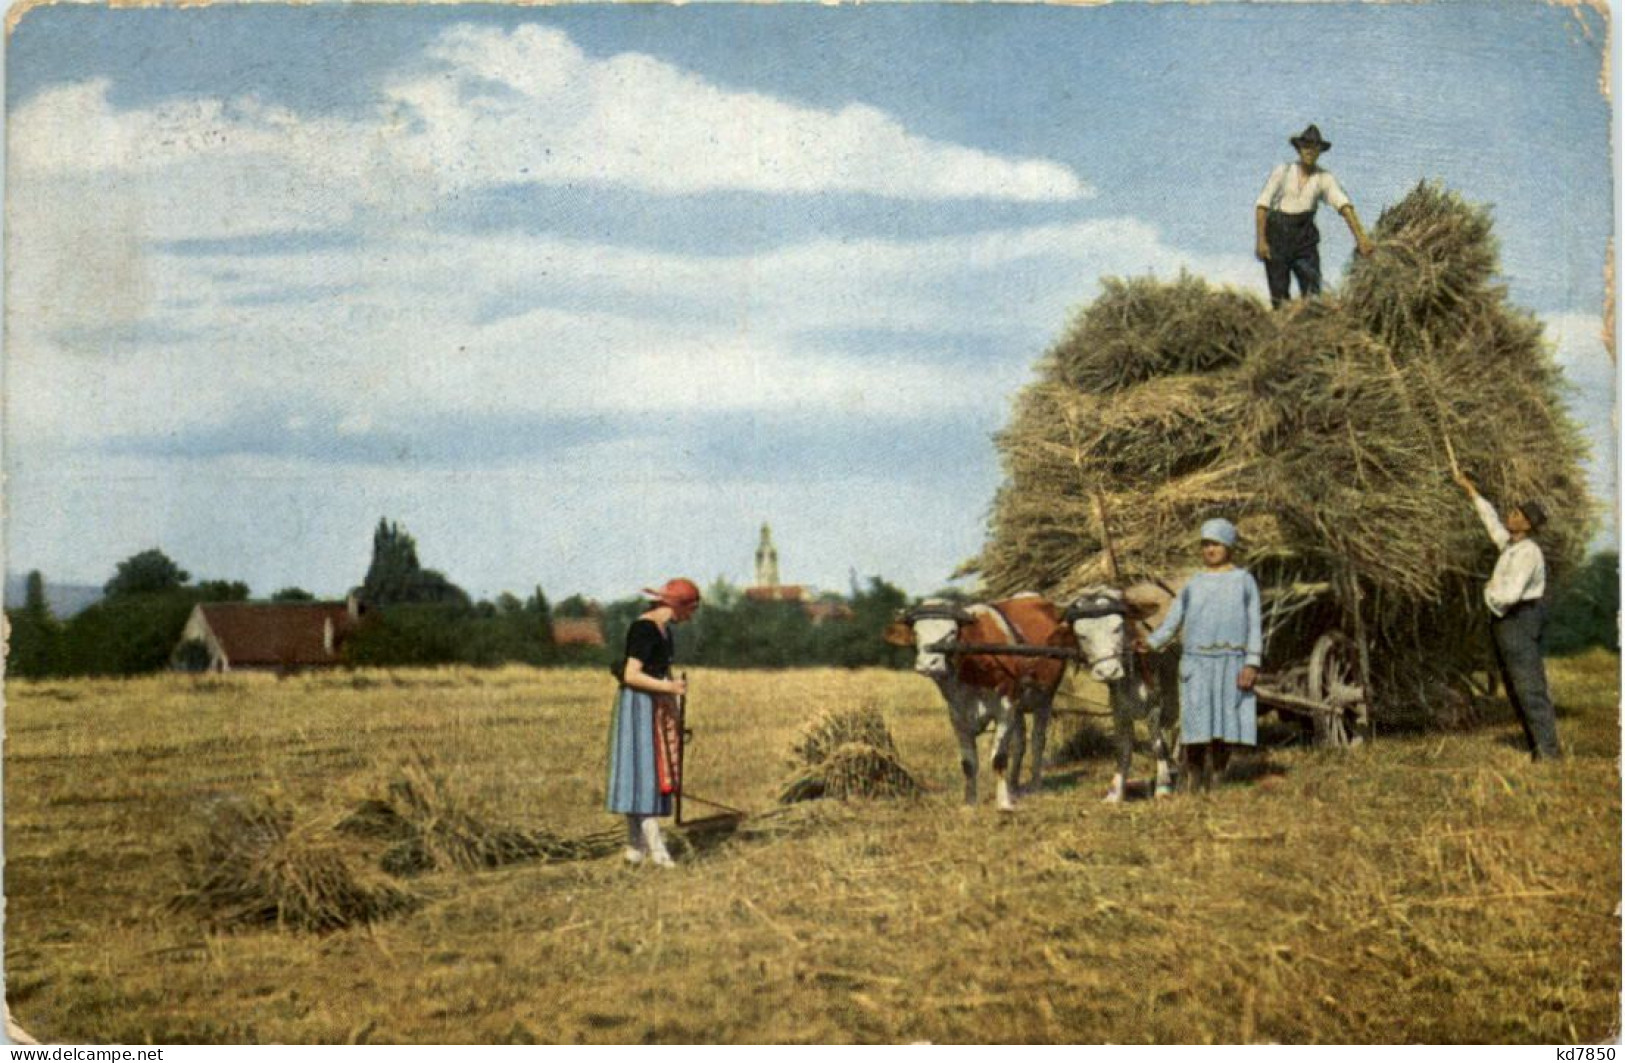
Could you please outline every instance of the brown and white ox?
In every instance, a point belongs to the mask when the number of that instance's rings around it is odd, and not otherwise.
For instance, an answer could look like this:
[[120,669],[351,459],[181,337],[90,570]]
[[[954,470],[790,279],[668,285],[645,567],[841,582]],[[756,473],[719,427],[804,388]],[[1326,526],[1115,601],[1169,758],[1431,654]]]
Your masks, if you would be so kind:
[[1026,749],[1026,714],[1032,714],[1033,762],[1028,790],[1038,790],[1042,780],[1044,747],[1054,694],[1068,663],[1066,658],[953,652],[954,644],[1024,645],[1071,649],[1074,644],[1072,633],[1055,606],[1033,593],[991,603],[962,606],[948,601],[928,600],[907,610],[885,633],[888,643],[916,646],[915,671],[935,681],[947,703],[951,722],[960,747],[967,806],[977,801],[977,737],[991,725],[995,728],[991,764],[996,777],[996,806],[1002,811],[1014,811],[1014,794],[1020,790],[1020,768]]
[[1156,765],[1154,793],[1160,797],[1173,793],[1172,753],[1165,731],[1172,729],[1176,745],[1179,722],[1177,656],[1171,653],[1137,656],[1133,649],[1138,635],[1148,634],[1163,619],[1177,594],[1177,588],[1160,582],[1135,584],[1125,590],[1106,586],[1089,587],[1069,604],[1063,615],[1076,641],[1082,667],[1087,666],[1094,677],[1107,685],[1117,747],[1117,765],[1105,802],[1116,803],[1126,798],[1133,755],[1135,720],[1145,718]]

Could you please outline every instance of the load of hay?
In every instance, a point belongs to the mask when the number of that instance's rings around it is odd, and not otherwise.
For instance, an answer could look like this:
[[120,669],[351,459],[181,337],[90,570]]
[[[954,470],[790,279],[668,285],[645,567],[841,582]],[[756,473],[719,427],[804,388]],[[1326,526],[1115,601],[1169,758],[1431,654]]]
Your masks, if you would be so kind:
[[413,909],[419,901],[411,894],[354,866],[351,854],[326,831],[311,823],[296,823],[293,815],[268,799],[226,799],[212,808],[192,838],[180,848],[184,888],[169,903],[172,910],[194,913],[217,929],[228,930],[267,926],[324,933],[375,921]]
[[379,861],[382,868],[394,875],[409,876],[436,870],[477,870],[527,861],[556,861],[590,859],[610,854],[620,847],[621,832],[605,831],[570,839],[545,830],[527,830],[491,824],[470,808],[470,802],[456,795],[453,787],[428,756],[419,753],[405,760],[387,786],[387,798],[364,800],[336,826],[341,833],[379,840],[388,844]]
[[1367,639],[1373,703],[1379,718],[1409,716],[1486,666],[1487,642],[1480,591],[1495,551],[1451,475],[1449,452],[1503,514],[1512,503],[1537,498],[1553,517],[1540,536],[1551,582],[1579,560],[1593,531],[1594,509],[1584,485],[1582,436],[1565,411],[1561,374],[1533,316],[1510,305],[1496,278],[1497,252],[1488,212],[1435,185],[1422,184],[1379,218],[1373,256],[1355,261],[1343,290],[1272,312],[1255,296],[1211,287],[1198,278],[1111,280],[1044,357],[998,441],[1005,472],[982,555],[969,565],[992,595],[1035,589],[1057,600],[1111,577],[1101,513],[1123,578],[1169,576],[1197,567],[1195,529],[1209,516],[1229,516],[1243,534],[1241,559],[1265,588],[1271,668],[1304,658],[1317,634],[1334,627]]
[[900,761],[894,740],[878,708],[870,703],[855,709],[827,712],[809,721],[792,747],[790,765],[795,774],[778,797],[783,804],[827,798],[843,800],[853,797],[910,797],[922,792],[919,783]]

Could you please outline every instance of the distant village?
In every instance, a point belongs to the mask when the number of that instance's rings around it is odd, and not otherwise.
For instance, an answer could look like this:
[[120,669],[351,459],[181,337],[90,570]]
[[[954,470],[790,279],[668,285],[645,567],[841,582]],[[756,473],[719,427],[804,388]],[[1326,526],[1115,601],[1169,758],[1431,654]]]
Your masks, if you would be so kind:
[[[122,562],[100,599],[64,618],[55,617],[39,573],[31,573],[20,606],[6,609],[12,648],[8,668],[14,675],[135,674],[166,669],[194,673],[261,671],[286,674],[333,667],[527,663],[541,666],[605,662],[643,605],[639,598],[605,604],[576,595],[552,605],[539,586],[527,601],[505,593],[492,602],[475,602],[437,571],[421,567],[411,535],[385,519],[378,524],[367,578],[342,600],[319,600],[297,588],[286,588],[264,601],[249,601],[247,585],[218,580],[189,585],[189,576],[155,549]],[[684,633],[685,658],[697,664],[776,666],[793,663],[865,665],[895,663],[878,634],[906,596],[877,576],[845,595],[783,581],[772,528],[763,523],[754,555],[754,581],[741,589],[717,580],[704,610]]]
[[[189,671],[279,670],[333,667],[345,663],[344,646],[377,606],[368,604],[359,588],[342,601],[276,602],[199,602],[193,609],[172,653],[172,667]],[[755,582],[742,590],[743,598],[751,602],[795,604],[811,624],[851,621],[854,615],[851,605],[836,595],[820,596],[808,585],[781,582],[778,555],[769,524],[763,523],[755,556]],[[606,647],[606,609],[601,603],[589,599],[579,603],[580,616],[553,615],[550,620],[551,641],[554,647],[600,649]]]

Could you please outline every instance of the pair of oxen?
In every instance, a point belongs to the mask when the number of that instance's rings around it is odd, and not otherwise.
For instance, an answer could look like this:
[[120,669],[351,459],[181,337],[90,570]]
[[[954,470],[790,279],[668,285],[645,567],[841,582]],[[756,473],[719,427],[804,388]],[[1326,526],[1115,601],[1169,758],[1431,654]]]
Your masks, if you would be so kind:
[[[1000,811],[1013,811],[1018,793],[1038,791],[1042,782],[1046,737],[1055,694],[1071,659],[1107,686],[1117,747],[1117,766],[1106,800],[1113,803],[1127,797],[1137,718],[1147,719],[1156,766],[1155,791],[1159,796],[1172,791],[1170,748],[1164,729],[1178,728],[1177,662],[1168,654],[1139,656],[1134,650],[1136,624],[1145,632],[1159,623],[1177,592],[1164,583],[1145,583],[1126,588],[1090,587],[1062,610],[1038,594],[1022,594],[998,601],[966,605],[940,600],[927,600],[902,613],[886,632],[887,642],[916,648],[915,672],[934,681],[943,695],[960,748],[967,805],[977,802],[977,737],[990,726],[994,729],[991,765],[996,778],[996,802]],[[1032,770],[1026,787],[1021,786],[1021,766],[1027,750],[1027,718],[1031,717]],[[984,648],[1001,646],[1058,651],[1050,655],[995,652]]]

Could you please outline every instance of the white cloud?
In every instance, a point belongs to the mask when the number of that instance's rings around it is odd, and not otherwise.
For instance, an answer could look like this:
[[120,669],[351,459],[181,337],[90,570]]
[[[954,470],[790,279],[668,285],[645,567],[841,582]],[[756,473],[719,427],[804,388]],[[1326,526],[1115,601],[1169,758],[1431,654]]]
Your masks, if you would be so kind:
[[463,26],[447,31],[430,54],[439,66],[389,87],[399,132],[388,141],[401,168],[434,179],[449,190],[484,183],[602,183],[667,194],[732,189],[776,193],[855,192],[929,199],[976,197],[1020,201],[1064,201],[1082,198],[1092,192],[1068,167],[1038,159],[1011,159],[910,134],[896,119],[873,107],[853,104],[835,112],[807,107],[756,93],[718,87],[687,71],[647,56],[628,53],[601,60],[589,58],[560,31],[531,25],[511,31]]
[[11,119],[8,144],[12,165],[26,171],[69,172],[158,170],[177,165],[193,165],[206,161],[296,154],[330,130],[332,123],[303,119],[283,109],[267,107],[251,97],[228,100],[204,98],[166,102],[148,109],[115,110],[108,98],[111,85],[105,78],[49,87],[18,108]]
[[[442,413],[580,415],[691,409],[919,416],[996,411],[1101,274],[1175,273],[1182,265],[1214,278],[1251,276],[1243,258],[1195,259],[1163,243],[1153,229],[1126,219],[903,242],[822,240],[765,254],[705,257],[605,247],[530,235],[452,236],[410,230],[360,246],[253,256],[144,253],[137,258],[143,298],[122,331],[66,330],[60,315],[38,300],[31,315],[15,314],[9,377],[13,439],[86,443],[116,435],[148,435],[224,424],[255,408],[335,410],[347,433]],[[925,356],[894,357],[801,337],[869,329],[894,333],[989,332],[1026,339],[1027,348],[991,350],[983,362],[941,364]],[[494,319],[486,312],[493,298],[512,304]],[[248,298],[282,291],[300,293],[294,300]],[[335,292],[325,299],[303,295],[312,287]]]
[[[919,138],[873,107],[820,110],[717,85],[644,55],[591,59],[559,32],[532,27],[508,33],[461,26],[445,33],[417,74],[390,83],[389,103],[368,119],[310,118],[248,98],[175,101],[133,110],[114,106],[105,79],[45,89],[16,108],[8,121],[7,245],[8,425],[12,439],[76,442],[230,419],[247,403],[322,401],[345,414],[359,410],[639,408],[660,393],[724,407],[945,405],[964,398],[920,368],[798,355],[787,338],[798,329],[845,325],[953,327],[969,294],[981,326],[1029,319],[1058,281],[1071,288],[1083,262],[1113,258],[1088,249],[1111,228],[901,243],[821,241],[765,256],[709,257],[612,248],[545,237],[431,235],[425,223],[447,192],[511,181],[595,183],[668,191],[737,188],[784,192],[858,191],[916,198],[1074,199],[1089,191],[1067,168]],[[365,246],[258,255],[230,254],[229,240],[270,233],[362,232]],[[175,242],[219,245],[218,255],[164,253]],[[481,323],[501,297],[517,304],[508,320]],[[1029,286],[1020,270],[1054,265]],[[932,291],[950,273],[957,290]]]
[[149,190],[180,189],[187,201],[152,205],[195,220],[210,235],[243,230],[212,208],[212,201],[243,206],[260,201],[292,208],[281,222],[319,221],[359,204],[405,212],[429,210],[440,196],[483,186],[537,183],[612,186],[662,193],[744,190],[767,193],[859,193],[920,199],[980,198],[1023,202],[1072,201],[1093,193],[1068,167],[1047,160],[1011,158],[915,135],[883,110],[859,104],[832,111],[714,85],[680,68],[637,53],[590,59],[560,31],[527,25],[511,32],[460,25],[443,33],[417,74],[390,82],[378,112],[363,119],[310,118],[246,97],[173,101],[147,109],[116,109],[105,79],[54,87],[30,99],[11,116],[8,151],[13,172],[28,177],[95,174],[162,175]]

